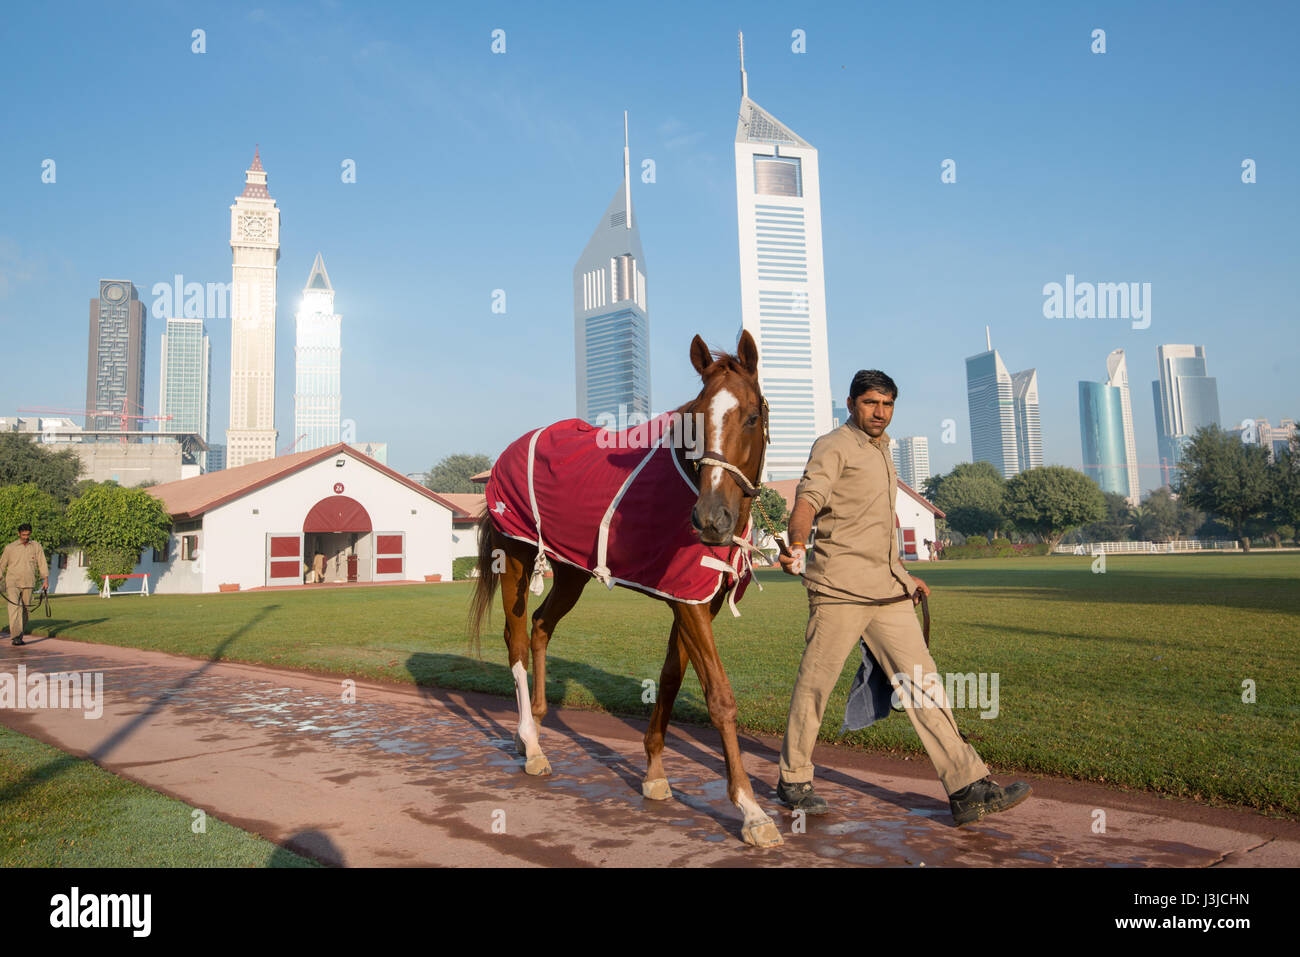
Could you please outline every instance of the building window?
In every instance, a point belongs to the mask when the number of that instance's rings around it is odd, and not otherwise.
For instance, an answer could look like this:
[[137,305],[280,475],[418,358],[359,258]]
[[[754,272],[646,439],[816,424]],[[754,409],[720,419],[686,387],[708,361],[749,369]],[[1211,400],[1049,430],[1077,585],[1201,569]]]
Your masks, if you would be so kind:
[[87,566],[86,556],[84,550],[80,550],[77,554],[77,567],[84,568]]
[[166,564],[170,559],[170,540],[167,545],[160,549],[156,548],[152,550],[153,552],[152,560],[154,564]]
[[184,535],[181,539],[182,548],[181,553],[182,560],[187,561],[191,561],[196,560],[199,552],[197,535]]
[[69,563],[69,556],[65,553],[59,553],[57,557],[57,565],[58,569],[63,570],[67,568]]
[[801,169],[801,160],[796,157],[764,156],[755,155],[754,160],[755,194],[802,197]]

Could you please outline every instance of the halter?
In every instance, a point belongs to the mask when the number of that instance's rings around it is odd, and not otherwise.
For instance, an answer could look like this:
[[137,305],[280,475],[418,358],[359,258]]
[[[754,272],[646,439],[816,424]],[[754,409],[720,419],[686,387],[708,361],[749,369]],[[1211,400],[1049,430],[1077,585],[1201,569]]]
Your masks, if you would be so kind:
[[765,463],[766,449],[769,442],[769,408],[766,398],[760,394],[761,414],[763,433],[763,439],[757,480],[752,482],[735,464],[729,462],[721,451],[705,451],[702,457],[695,461],[697,487],[699,483],[699,473],[702,467],[709,466],[722,468],[733,476],[746,498],[752,498],[757,496],[762,487],[762,479]]

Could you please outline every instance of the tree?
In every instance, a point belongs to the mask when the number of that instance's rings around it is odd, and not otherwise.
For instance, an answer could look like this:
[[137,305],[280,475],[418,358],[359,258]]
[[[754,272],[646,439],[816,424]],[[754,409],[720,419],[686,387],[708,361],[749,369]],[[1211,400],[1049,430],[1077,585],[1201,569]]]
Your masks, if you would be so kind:
[[1183,501],[1223,520],[1248,552],[1250,542],[1242,536],[1246,521],[1263,514],[1273,501],[1274,483],[1270,481],[1267,450],[1257,445],[1248,445],[1215,425],[1197,429],[1179,457],[1179,473],[1174,489]]
[[1003,498],[1005,482],[995,468],[988,462],[960,463],[945,475],[932,477],[925,482],[926,497],[945,513],[947,525],[965,536],[980,535],[996,531],[1004,525]]
[[1097,483],[1077,470],[1061,466],[1045,466],[1024,471],[1007,481],[1004,499],[1005,514],[1019,531],[1037,535],[1053,549],[1065,532],[1073,528],[1101,520],[1106,515],[1106,501]]
[[481,491],[482,487],[470,481],[470,477],[491,468],[492,461],[488,456],[481,454],[468,454],[461,453],[450,455],[444,458],[427,473],[424,484],[430,490],[441,493],[472,493]]
[[1136,525],[1135,511],[1123,495],[1112,492],[1103,492],[1105,500],[1105,514],[1102,519],[1083,528],[1083,540],[1095,542],[1112,541],[1128,541]]
[[1300,430],[1293,435],[1288,449],[1279,452],[1270,471],[1271,485],[1271,504],[1274,515],[1279,525],[1286,525],[1294,528],[1300,525]]
[[1162,542],[1193,535],[1204,522],[1204,516],[1173,496],[1168,487],[1162,487],[1149,493],[1136,510],[1135,517],[1137,535],[1142,540]]
[[783,496],[773,488],[765,486],[760,490],[758,500],[761,505],[763,513],[771,523],[770,527],[763,523],[759,516],[758,509],[753,509],[753,518],[756,526],[762,525],[762,530],[775,535],[787,528],[788,518],[786,502]]
[[[129,574],[138,562],[145,548],[165,548],[169,544],[172,522],[161,502],[143,490],[124,488],[115,484],[105,483],[90,488],[68,505],[66,516],[69,535],[85,552],[88,576],[98,585],[106,574]],[[116,589],[121,580],[113,580],[109,589]]]
[[74,485],[82,470],[81,461],[72,449],[53,451],[36,441],[32,433],[0,433],[0,486],[32,484],[52,496],[61,504],[66,504],[72,496]]
[[18,538],[18,525],[25,522],[31,524],[33,538],[41,543],[48,556],[54,552],[62,550],[69,544],[63,508],[54,496],[32,483],[0,487],[0,546]]

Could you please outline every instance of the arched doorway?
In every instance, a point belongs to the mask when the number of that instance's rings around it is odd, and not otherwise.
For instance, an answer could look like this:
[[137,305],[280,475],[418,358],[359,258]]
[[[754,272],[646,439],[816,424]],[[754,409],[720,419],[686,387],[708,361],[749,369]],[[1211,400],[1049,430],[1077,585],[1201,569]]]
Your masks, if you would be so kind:
[[302,525],[306,563],[311,570],[308,581],[342,582],[371,580],[373,526],[369,514],[362,504],[349,496],[335,495],[319,500],[308,513]]

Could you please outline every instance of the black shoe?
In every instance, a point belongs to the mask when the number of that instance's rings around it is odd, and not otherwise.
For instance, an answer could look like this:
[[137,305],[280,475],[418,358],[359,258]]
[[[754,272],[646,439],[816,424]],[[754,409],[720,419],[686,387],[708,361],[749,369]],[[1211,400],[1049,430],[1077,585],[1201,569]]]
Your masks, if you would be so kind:
[[782,780],[778,780],[777,795],[780,802],[791,809],[803,811],[807,814],[823,814],[829,810],[829,806],[825,799],[815,794],[811,783],[806,782],[802,783],[789,784]]
[[26,644],[23,639],[21,635],[13,638],[11,644],[14,646],[22,646]]
[[1019,804],[1031,794],[1031,787],[1024,782],[1016,782],[1005,788],[993,782],[991,778],[985,777],[950,795],[950,809],[955,822],[958,827],[978,821],[989,814],[1007,810]]

